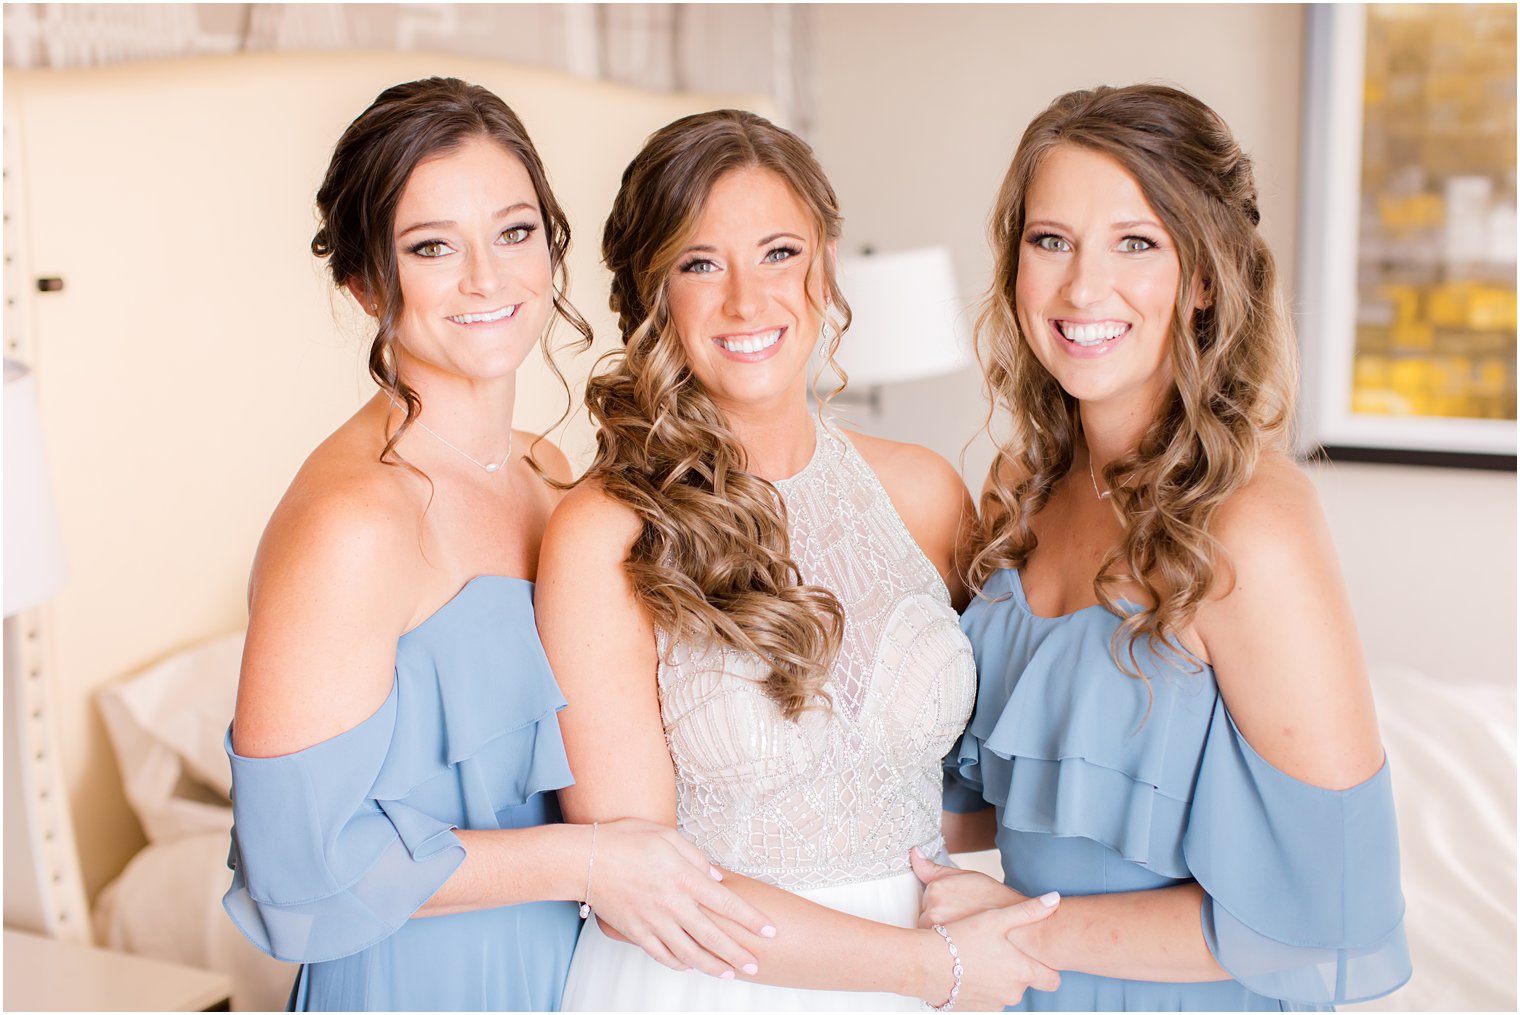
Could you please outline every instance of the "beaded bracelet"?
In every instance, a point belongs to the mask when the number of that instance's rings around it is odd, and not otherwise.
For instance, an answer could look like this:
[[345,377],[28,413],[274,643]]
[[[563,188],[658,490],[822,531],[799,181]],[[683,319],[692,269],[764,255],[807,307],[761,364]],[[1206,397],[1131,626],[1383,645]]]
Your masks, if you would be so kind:
[[584,899],[579,908],[579,914],[582,919],[588,918],[592,911],[590,900],[591,896],[591,890],[592,870],[594,862],[597,822],[593,822],[591,828],[591,839],[588,857],[586,885]]
[[953,1009],[957,1000],[962,984],[964,968],[959,956],[958,950],[946,928],[940,924],[936,924],[931,928],[940,935],[946,942],[952,961],[953,984],[947,1000],[942,1005],[930,1005],[934,1010],[947,1012]]

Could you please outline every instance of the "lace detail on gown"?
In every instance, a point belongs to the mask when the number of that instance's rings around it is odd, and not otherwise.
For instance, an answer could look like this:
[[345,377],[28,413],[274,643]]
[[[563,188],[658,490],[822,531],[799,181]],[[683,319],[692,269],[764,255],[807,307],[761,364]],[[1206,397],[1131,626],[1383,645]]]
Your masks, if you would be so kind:
[[659,689],[665,730],[677,776],[677,826],[719,865],[789,889],[826,887],[895,875],[908,869],[907,851],[917,845],[932,857],[941,850],[941,760],[964,727],[976,696],[973,656],[941,578],[913,540],[874,473],[848,441],[819,425],[814,456],[800,474],[774,483],[786,504],[792,552],[804,582],[832,589],[845,609],[843,645],[825,683],[833,706],[806,710],[797,722],[787,721],[762,687],[767,670],[757,657],[710,645],[674,643],[660,633]]

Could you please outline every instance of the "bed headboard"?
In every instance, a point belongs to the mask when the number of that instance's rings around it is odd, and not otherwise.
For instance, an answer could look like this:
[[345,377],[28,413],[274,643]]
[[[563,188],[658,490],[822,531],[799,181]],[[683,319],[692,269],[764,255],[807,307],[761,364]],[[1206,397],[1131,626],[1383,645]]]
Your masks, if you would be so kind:
[[[360,318],[335,297],[307,247],[314,227],[313,196],[333,145],[345,125],[386,85],[430,75],[454,75],[495,90],[519,113],[537,144],[575,232],[569,261],[572,300],[597,330],[599,351],[616,340],[597,252],[600,228],[624,166],[650,131],[687,112],[735,104],[774,116],[770,102],[752,96],[661,94],[482,60],[417,54],[277,53],[131,64],[90,70],[5,72],[7,353],[34,366],[70,575],[68,586],[37,617],[86,888],[92,897],[144,841],[126,804],[92,696],[96,689],[179,648],[245,624],[245,583],[257,537],[303,456],[355,409],[369,387],[362,368],[366,340]],[[565,407],[563,391],[539,362],[521,372],[518,417],[529,429],[549,426]],[[574,463],[585,463],[590,429],[579,412],[560,440]],[[593,355],[563,362],[576,399]],[[61,279],[61,288],[41,292],[38,279]]]

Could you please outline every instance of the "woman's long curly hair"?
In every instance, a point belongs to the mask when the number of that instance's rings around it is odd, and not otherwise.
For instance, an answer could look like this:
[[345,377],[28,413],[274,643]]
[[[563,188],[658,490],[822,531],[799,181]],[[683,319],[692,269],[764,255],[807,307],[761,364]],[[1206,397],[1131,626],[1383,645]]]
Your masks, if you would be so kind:
[[[784,504],[772,484],[746,471],[746,454],[720,408],[692,375],[669,309],[668,284],[718,179],[733,171],[758,167],[782,178],[810,213],[817,228],[806,280],[809,305],[835,332],[826,342],[830,358],[849,322],[849,310],[838,288],[829,248],[841,232],[836,196],[806,142],[753,113],[729,109],[687,116],[655,132],[626,169],[604,231],[602,252],[612,276],[610,304],[618,319],[624,347],[605,358],[587,384],[586,402],[598,428],[596,456],[584,477],[636,512],[643,525],[624,565],[637,597],[663,633],[757,655],[771,668],[764,689],[790,720],[826,698],[821,687],[840,645],[844,620],[842,606],[826,588],[804,585],[791,553]],[[825,306],[817,304],[816,289],[826,294]]]
[[[973,587],[981,587],[997,568],[1022,568],[1038,544],[1030,524],[1074,465],[1076,445],[1083,440],[1077,403],[1037,361],[1022,331],[1016,297],[1028,189],[1045,158],[1059,146],[1074,146],[1111,157],[1133,177],[1174,243],[1181,269],[1170,334],[1170,357],[1175,384],[1134,450],[1106,466],[1102,476],[1124,529],[1121,544],[1104,557],[1093,584],[1098,602],[1125,620],[1114,637],[1114,657],[1127,672],[1139,676],[1134,647],[1142,637],[1179,658],[1194,660],[1177,638],[1214,587],[1224,558],[1209,528],[1219,506],[1250,480],[1263,450],[1288,448],[1297,374],[1295,339],[1279,289],[1274,259],[1257,229],[1260,217],[1251,163],[1217,113],[1194,97],[1167,86],[1139,85],[1070,92],[1058,98],[1027,127],[1000,191],[990,227],[995,276],[977,324],[978,348],[993,409],[1010,414],[981,503],[981,541],[970,568]],[[1139,585],[1153,605],[1134,613],[1121,607],[1121,589],[1129,581]]]
[[396,210],[414,169],[425,160],[454,152],[473,139],[492,140],[522,163],[531,180],[540,205],[554,276],[550,324],[542,337],[542,348],[551,370],[564,382],[549,350],[555,319],[563,320],[590,344],[592,331],[569,302],[565,257],[570,241],[569,220],[552,192],[540,157],[517,115],[494,92],[458,79],[435,77],[392,86],[381,93],[346,129],[338,141],[316,198],[320,226],[311,242],[312,254],[325,259],[334,286],[364,292],[378,321],[368,358],[369,374],[394,403],[404,409],[404,418],[386,440],[379,461],[405,465],[394,448],[421,413],[421,397],[398,374],[395,349],[402,306],[394,231]]

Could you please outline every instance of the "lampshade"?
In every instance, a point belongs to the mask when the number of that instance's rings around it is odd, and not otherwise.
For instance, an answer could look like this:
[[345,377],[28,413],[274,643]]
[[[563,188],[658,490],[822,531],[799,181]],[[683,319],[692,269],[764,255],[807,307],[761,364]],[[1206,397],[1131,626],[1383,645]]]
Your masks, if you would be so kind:
[[835,358],[848,376],[850,385],[871,386],[925,378],[962,369],[973,364],[966,313],[958,298],[949,250],[941,246],[898,252],[838,257],[839,284],[854,318]]
[[61,539],[45,457],[34,380],[30,371],[21,364],[7,358],[4,362],[4,465],[4,567],[3,612],[7,618],[43,603],[61,589],[67,576]]

